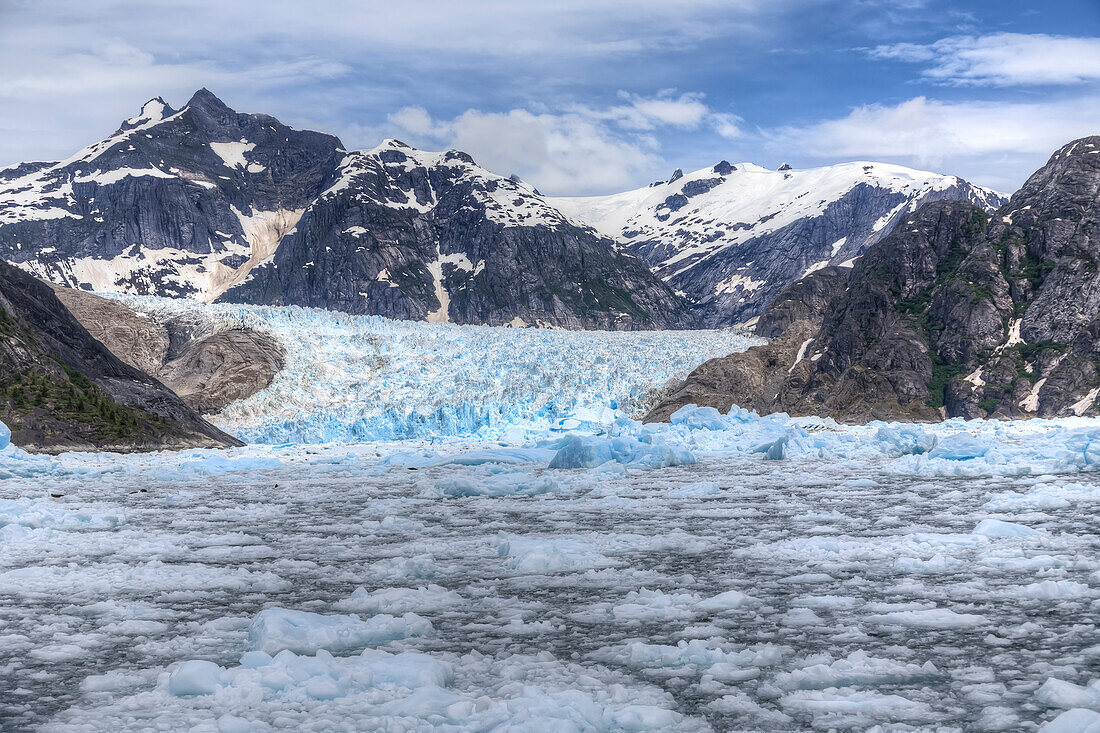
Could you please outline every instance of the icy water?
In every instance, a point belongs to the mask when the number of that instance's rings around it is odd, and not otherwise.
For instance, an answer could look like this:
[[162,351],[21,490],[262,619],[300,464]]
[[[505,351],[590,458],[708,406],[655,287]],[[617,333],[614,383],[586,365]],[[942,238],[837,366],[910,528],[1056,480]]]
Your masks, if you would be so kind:
[[251,730],[770,731],[826,730],[941,731],[1083,731],[1100,718],[1100,483],[1100,424],[1090,421],[842,428],[828,423],[687,410],[671,425],[645,428],[622,419],[603,436],[548,434],[512,445],[418,442],[276,447],[124,457],[67,455],[55,460],[0,451],[0,726],[5,731]]

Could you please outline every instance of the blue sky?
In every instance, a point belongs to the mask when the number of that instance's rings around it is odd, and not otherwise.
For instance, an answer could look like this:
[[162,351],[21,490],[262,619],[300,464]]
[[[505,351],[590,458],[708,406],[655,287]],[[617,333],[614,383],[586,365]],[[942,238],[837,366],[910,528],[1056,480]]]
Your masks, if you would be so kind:
[[152,95],[180,107],[197,87],[206,86],[237,110],[273,114],[288,124],[337,133],[349,148],[369,148],[388,136],[428,149],[461,148],[500,174],[517,173],[549,194],[578,195],[624,190],[724,159],[800,167],[860,159],[880,160],[953,173],[1006,192],[1013,190],[1061,144],[1077,136],[1100,133],[1100,3],[1096,0],[969,0],[632,0],[389,2],[221,2],[194,0],[67,2],[60,0],[0,0],[0,164],[63,157],[110,132]]

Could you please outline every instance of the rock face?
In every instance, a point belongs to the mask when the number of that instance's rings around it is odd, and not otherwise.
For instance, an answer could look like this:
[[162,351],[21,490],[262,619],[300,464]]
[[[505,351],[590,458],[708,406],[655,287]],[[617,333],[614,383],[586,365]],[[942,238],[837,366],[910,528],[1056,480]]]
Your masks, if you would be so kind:
[[389,140],[374,150],[347,154],[333,182],[308,209],[271,261],[255,268],[245,281],[223,294],[222,300],[279,305],[294,304],[417,320],[496,325],[542,325],[588,329],[689,328],[697,323],[682,301],[636,257],[620,251],[614,242],[563,216],[525,183],[488,173],[462,152],[426,153]]
[[46,280],[84,290],[327,307],[352,313],[457,322],[621,329],[690,327],[697,322],[684,301],[638,260],[609,239],[566,218],[528,185],[484,171],[462,152],[424,153],[391,141],[372,151],[347,153],[337,137],[289,128],[269,116],[234,112],[207,90],[201,90],[178,112],[156,98],[111,136],[57,163],[28,163],[0,170],[0,257]]
[[650,264],[666,282],[689,297],[706,325],[714,327],[736,324],[755,317],[790,284],[826,266],[850,265],[867,249],[892,231],[902,218],[926,202],[941,200],[969,201],[991,212],[1004,202],[999,194],[952,177],[887,164],[859,162],[798,171],[786,166],[775,172],[750,163],[730,164],[724,161],[714,166],[630,192],[602,197],[550,199],[561,211],[627,243],[628,248]]
[[187,405],[200,414],[215,414],[237,399],[246,398],[267,387],[285,364],[285,351],[272,336],[245,329],[213,329],[210,324],[168,320],[162,323],[132,310],[122,303],[82,291],[53,286],[58,297],[83,326],[121,360],[155,377],[175,392]]
[[[1023,418],[1097,414],[1100,385],[1100,137],[1088,137],[1063,146],[991,219],[980,209],[962,202],[932,202],[910,215],[887,237],[870,248],[853,268],[843,292],[831,281],[836,275],[824,269],[789,288],[760,318],[759,332],[780,337],[766,346],[703,364],[649,419],[662,419],[679,405],[701,397],[723,410],[735,402],[765,412],[781,410],[800,415],[815,414],[860,422],[872,419],[924,420],[945,417]],[[745,385],[766,384],[764,392]]]
[[283,349],[266,335],[246,330],[235,329],[212,333],[190,342],[179,355],[161,366],[156,375],[174,390],[188,405],[201,414],[213,414],[219,412],[233,401],[246,398],[267,387],[285,363]]
[[238,441],[205,422],[177,396],[153,378],[118,359],[71,315],[48,285],[0,261],[0,420],[12,430],[12,442],[28,449],[54,452],[93,449],[128,451],[240,445]]

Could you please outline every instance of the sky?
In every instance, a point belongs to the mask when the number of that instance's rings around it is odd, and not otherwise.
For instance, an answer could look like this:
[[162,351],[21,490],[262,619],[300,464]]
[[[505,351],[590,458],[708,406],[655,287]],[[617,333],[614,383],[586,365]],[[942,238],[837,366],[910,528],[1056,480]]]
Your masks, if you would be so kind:
[[1065,141],[1100,132],[1100,0],[605,0],[407,0],[401,1],[163,0],[0,0],[0,164],[59,159],[109,134],[155,95],[181,107],[198,87],[207,87],[237,111],[268,113],[293,126],[335,133],[349,149],[371,148],[390,136],[427,150],[462,149],[495,173],[518,175],[549,195],[593,195],[626,190],[724,160],[807,167],[852,160],[882,161],[949,173],[1010,194]]

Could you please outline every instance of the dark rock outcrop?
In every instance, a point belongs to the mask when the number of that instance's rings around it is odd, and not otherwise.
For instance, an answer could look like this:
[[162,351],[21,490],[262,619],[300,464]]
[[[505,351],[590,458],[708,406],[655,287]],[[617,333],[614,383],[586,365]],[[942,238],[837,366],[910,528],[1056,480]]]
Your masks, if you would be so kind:
[[874,419],[928,420],[954,416],[1000,418],[1096,415],[1100,409],[1100,137],[1087,137],[1064,146],[990,219],[983,210],[962,202],[926,203],[856,262],[843,293],[838,292],[836,275],[823,269],[791,287],[763,313],[758,332],[778,337],[772,343],[701,365],[648,419],[662,419],[680,405],[701,396],[712,406],[728,409],[730,402],[762,411],[823,415],[854,423]]
[[117,358],[73,317],[48,285],[14,267],[0,261],[0,420],[12,430],[12,442],[27,449],[52,452],[92,449],[124,451],[231,446],[241,443],[204,421],[176,395],[154,379]]
[[196,323],[180,319],[161,322],[146,314],[136,312],[120,302],[82,291],[53,286],[58,297],[83,326],[121,360],[155,377],[175,392],[187,405],[200,414],[215,414],[235,400],[246,398],[267,387],[285,364],[285,352],[279,343],[269,334],[243,329],[214,329],[211,323]]
[[158,378],[168,385],[190,406],[201,414],[213,414],[219,412],[234,401],[246,398],[267,387],[284,365],[284,353],[281,347],[265,334],[239,329],[215,332],[189,342],[180,355],[164,364],[157,371]]

